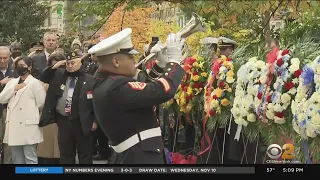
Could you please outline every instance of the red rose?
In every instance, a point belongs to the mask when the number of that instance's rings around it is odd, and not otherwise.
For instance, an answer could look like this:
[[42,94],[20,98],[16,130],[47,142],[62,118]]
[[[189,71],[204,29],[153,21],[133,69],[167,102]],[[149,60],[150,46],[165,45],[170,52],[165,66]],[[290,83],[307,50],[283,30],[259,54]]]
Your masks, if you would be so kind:
[[180,85],[182,90],[183,88],[184,90],[185,85],[183,84]]
[[215,110],[210,110],[209,114],[211,117],[215,115],[216,111],[215,113]]
[[281,73],[279,72],[276,73],[278,74],[276,75],[281,76]]
[[192,93],[191,95],[186,97],[186,100],[187,102],[191,100],[192,98],[193,100],[194,95]]
[[222,64],[223,63],[219,61],[215,61],[211,68],[211,69],[214,73],[218,73],[219,72],[219,68],[220,68]]
[[278,59],[276,63],[278,67],[279,65],[279,67],[284,63],[282,59]]
[[187,57],[184,62],[184,64],[187,64],[192,65],[196,60],[195,59],[191,57]]
[[298,70],[294,72],[294,76],[297,78],[302,74],[302,70],[300,69],[298,69]]
[[219,81],[218,83],[218,87],[221,88],[225,87],[224,86],[224,82],[223,81]]
[[262,93],[258,93],[258,94],[257,96],[260,101],[262,98]]
[[198,88],[198,89],[203,87],[203,84],[199,82],[194,82],[193,85],[194,88]]
[[217,99],[217,96],[215,95],[211,98],[216,99]]
[[284,113],[282,112],[275,112],[275,116],[281,118],[285,117],[284,116]]
[[198,73],[199,72],[195,71],[193,73],[194,77],[196,75],[198,75]]
[[286,91],[287,90],[288,91],[294,87],[294,83],[290,81],[290,82],[285,83],[284,87]]
[[186,85],[183,89],[183,91],[187,92],[187,88],[188,88]]
[[229,61],[232,61],[232,58],[229,57],[225,60]]
[[182,67],[184,68],[183,69],[187,72],[188,72],[193,68],[187,65],[186,65]]
[[272,95],[268,95],[266,99],[266,100],[269,104],[271,101]]
[[281,55],[283,56],[287,54],[289,54],[290,51],[288,49],[284,49],[286,50],[283,50]]

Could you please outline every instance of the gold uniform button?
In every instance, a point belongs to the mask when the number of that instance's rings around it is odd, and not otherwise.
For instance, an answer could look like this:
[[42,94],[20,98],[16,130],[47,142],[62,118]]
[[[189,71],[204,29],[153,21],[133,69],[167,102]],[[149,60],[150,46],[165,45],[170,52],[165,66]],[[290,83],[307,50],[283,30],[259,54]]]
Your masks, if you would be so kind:
[[168,73],[165,73],[165,76],[168,76]]
[[157,149],[158,152],[160,152],[160,149]]
[[173,66],[174,64],[175,63],[171,63],[169,64]]
[[171,68],[169,68],[166,70],[171,71]]

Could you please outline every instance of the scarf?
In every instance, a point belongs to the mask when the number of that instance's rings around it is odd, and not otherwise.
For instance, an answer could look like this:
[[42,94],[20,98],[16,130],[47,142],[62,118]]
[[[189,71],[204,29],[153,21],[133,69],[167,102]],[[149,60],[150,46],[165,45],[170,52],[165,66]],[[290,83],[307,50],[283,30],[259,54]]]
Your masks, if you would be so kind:
[[[78,120],[79,118],[79,101],[81,90],[81,88],[85,78],[85,74],[82,68],[80,70],[73,72],[71,72],[65,71],[62,76],[60,85],[64,84],[65,85],[68,78],[69,77],[76,77],[78,78],[76,83],[75,86],[72,98],[71,109],[70,119],[73,120]],[[60,97],[62,96],[63,90],[61,90],[61,94]]]

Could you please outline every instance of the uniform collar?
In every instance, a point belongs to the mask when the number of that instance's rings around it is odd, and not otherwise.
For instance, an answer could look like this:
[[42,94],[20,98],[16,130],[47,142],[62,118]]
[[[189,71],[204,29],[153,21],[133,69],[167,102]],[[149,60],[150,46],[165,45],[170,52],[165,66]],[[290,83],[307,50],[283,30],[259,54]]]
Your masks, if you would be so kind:
[[95,74],[94,78],[97,79],[104,79],[108,78],[109,74],[105,72],[103,72],[97,71]]
[[105,79],[111,76],[124,76],[116,73],[115,73],[107,71],[103,71],[99,69],[98,69],[96,74],[95,75],[95,79]]
[[110,76],[115,75],[119,75],[111,72],[105,71],[101,71],[103,70],[98,69],[95,77],[97,79],[105,79],[109,77]]

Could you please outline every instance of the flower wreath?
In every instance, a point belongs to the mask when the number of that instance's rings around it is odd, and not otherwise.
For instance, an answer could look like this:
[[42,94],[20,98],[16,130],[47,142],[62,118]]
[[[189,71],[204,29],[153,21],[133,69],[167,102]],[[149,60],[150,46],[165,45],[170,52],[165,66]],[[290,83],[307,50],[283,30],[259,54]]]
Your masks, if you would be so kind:
[[205,113],[206,113],[208,117],[214,117],[216,113],[220,115],[223,110],[223,108],[227,108],[224,110],[229,110],[230,102],[230,97],[232,94],[232,85],[235,81],[234,76],[235,75],[234,71],[234,67],[232,61],[232,59],[225,56],[221,56],[213,65],[206,85],[204,96],[205,103],[204,104]]
[[[216,114],[222,114],[222,112],[226,112],[223,114],[227,114],[230,109],[230,99],[232,95],[232,85],[235,81],[234,76],[235,75],[234,70],[232,59],[222,55],[221,57],[216,59],[211,67],[211,69],[207,83],[205,87],[204,100],[204,107],[205,117],[202,123],[203,127],[203,136],[201,140],[201,152],[198,154],[202,154],[210,149],[211,145],[211,141],[207,132],[207,122],[210,118],[212,121]],[[217,126],[221,123],[222,124],[221,118],[217,117],[221,121],[216,121],[213,123],[219,123],[219,124],[215,124],[212,126]],[[205,140],[207,141],[208,145],[205,149]]]
[[192,99],[199,94],[203,89],[205,81],[206,82],[208,75],[205,71],[205,59],[196,55],[195,56],[186,58],[184,62],[183,67],[186,72],[186,74],[183,79],[182,82],[178,88],[177,92],[174,97],[176,101],[180,108],[180,111],[187,114],[192,110],[193,104]]
[[257,57],[252,57],[254,58],[250,58],[248,62],[242,66],[240,68],[237,73],[237,83],[235,93],[235,97],[231,111],[234,118],[234,121],[238,126],[236,134],[235,139],[239,140],[241,131],[243,126],[247,126],[249,122],[256,122],[256,115],[255,111],[254,100],[258,92],[260,78],[262,77],[261,75],[265,72],[267,67],[265,62],[257,59]]
[[[291,58],[288,50],[278,51],[278,59],[273,63],[269,69],[273,75],[274,79],[273,84],[266,84],[269,82],[261,83],[259,87],[258,93],[256,99],[261,102],[257,109],[257,113],[260,118],[263,122],[267,122],[268,119],[277,124],[284,124],[287,119],[291,117],[291,112],[290,108],[291,100],[296,96],[297,89],[299,82],[299,78],[302,72],[300,68],[300,62],[298,58]],[[267,90],[263,92],[266,86]],[[270,77],[267,81],[272,79]]]
[[310,64],[304,65],[303,72],[299,81],[300,81],[295,100],[292,103],[291,109],[294,116],[292,123],[294,129],[299,135],[305,139],[309,137],[313,138],[320,134],[320,57],[317,57],[315,61]]

